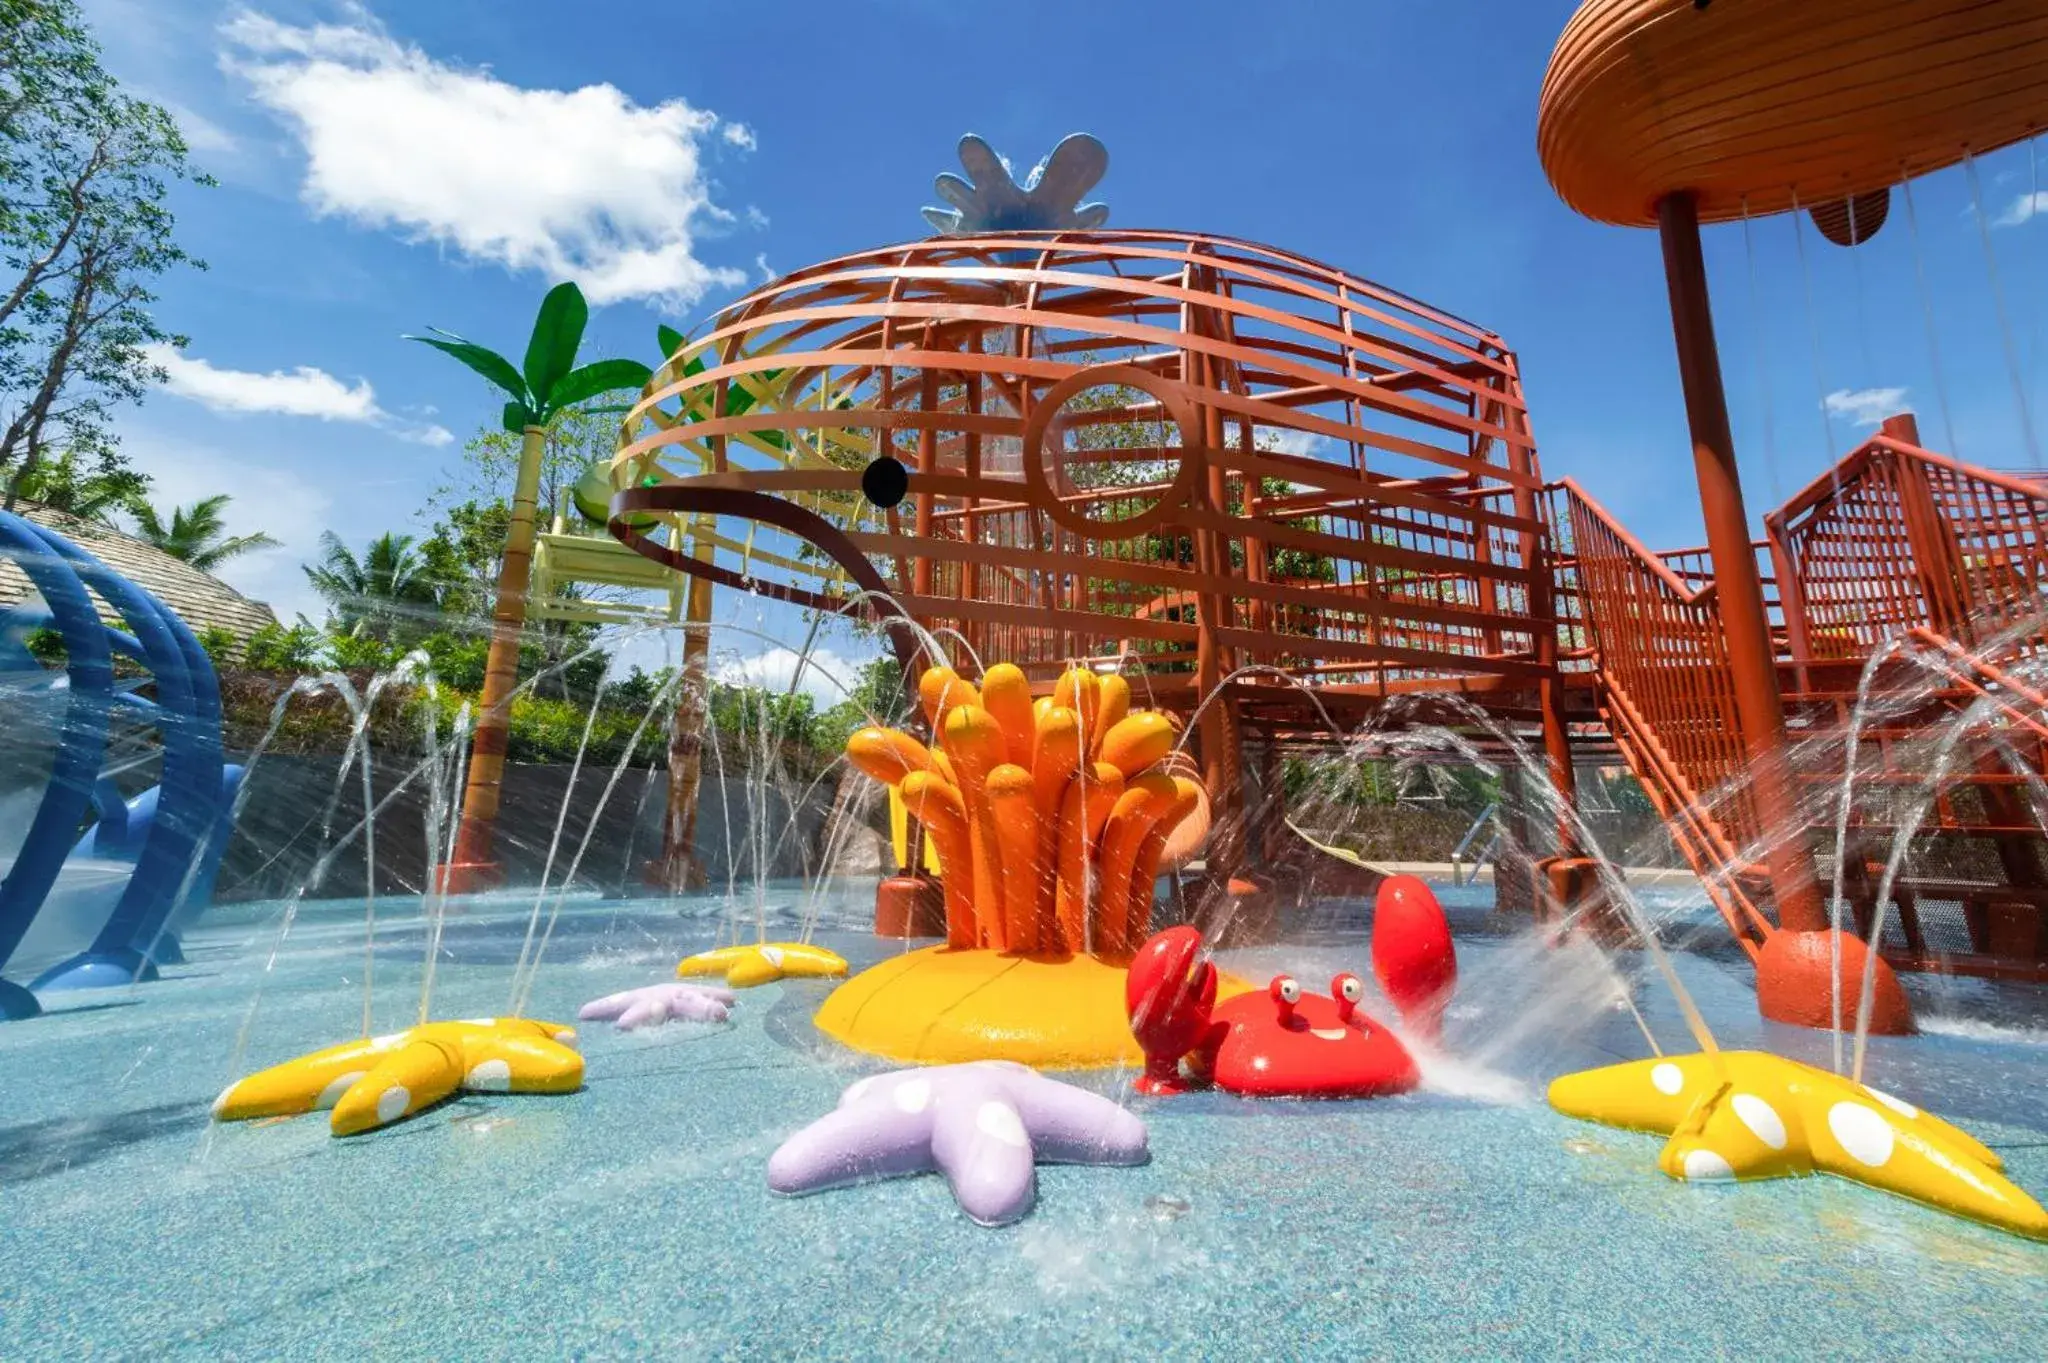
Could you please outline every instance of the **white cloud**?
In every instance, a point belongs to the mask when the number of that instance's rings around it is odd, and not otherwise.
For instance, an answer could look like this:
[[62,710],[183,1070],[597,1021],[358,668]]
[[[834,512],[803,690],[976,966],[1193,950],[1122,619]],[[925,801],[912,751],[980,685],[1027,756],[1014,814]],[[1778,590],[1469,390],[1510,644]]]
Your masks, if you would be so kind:
[[1254,434],[1256,447],[1299,457],[1313,457],[1326,442],[1323,436],[1291,428],[1271,427],[1256,427]]
[[758,230],[766,230],[770,225],[770,220],[767,214],[756,205],[748,204],[744,211],[745,222],[751,227]]
[[566,92],[520,88],[482,71],[453,68],[389,37],[358,9],[351,24],[296,27],[246,10],[225,24],[226,67],[247,79],[257,101],[292,127],[308,159],[300,194],[316,213],[411,234],[476,260],[578,282],[594,303],[648,297],[687,307],[713,287],[741,285],[742,272],[705,265],[695,254],[694,225],[699,217],[717,217],[701,167],[700,143],[720,125],[716,117],[677,98],[644,108],[607,83]]
[[191,151],[202,156],[208,153],[230,153],[237,150],[238,144],[235,138],[222,127],[180,103],[168,100],[158,100],[172,116]]
[[1906,401],[1908,390],[1902,386],[1851,390],[1837,390],[1826,395],[1822,403],[1829,417],[1847,419],[1857,427],[1877,427],[1884,418],[1911,410]]
[[172,440],[132,427],[124,435],[121,449],[135,468],[151,479],[149,498],[160,509],[183,506],[225,491],[232,497],[224,512],[225,529],[233,536],[264,532],[280,541],[279,545],[232,559],[215,574],[252,599],[266,602],[286,625],[300,612],[318,621],[326,609],[307,581],[300,564],[317,559],[320,532],[332,521],[329,494],[286,464],[243,460],[200,445]]
[[755,265],[763,283],[769,282],[778,277],[778,273],[769,263],[764,252],[756,254]]
[[406,422],[381,408],[367,379],[350,386],[317,367],[300,366],[289,372],[277,370],[266,373],[218,368],[208,361],[186,355],[161,342],[145,348],[150,361],[165,371],[167,392],[197,402],[215,412],[235,414],[264,413],[376,425],[408,441],[439,448],[453,442],[454,435],[439,425]]
[[2048,215],[2048,191],[2039,191],[2020,195],[2001,213],[1993,221],[1993,226],[2003,228],[2025,224],[2038,215]]
[[[751,685],[781,694],[789,691],[801,656],[794,650],[780,646],[745,659],[730,655],[719,663],[714,674],[718,681],[731,685]],[[839,704],[858,678],[862,663],[849,660],[829,649],[813,648],[796,689],[809,694],[820,710]]]
[[737,148],[751,152],[757,148],[757,140],[754,131],[745,123],[731,122],[722,126],[721,133],[725,142]]

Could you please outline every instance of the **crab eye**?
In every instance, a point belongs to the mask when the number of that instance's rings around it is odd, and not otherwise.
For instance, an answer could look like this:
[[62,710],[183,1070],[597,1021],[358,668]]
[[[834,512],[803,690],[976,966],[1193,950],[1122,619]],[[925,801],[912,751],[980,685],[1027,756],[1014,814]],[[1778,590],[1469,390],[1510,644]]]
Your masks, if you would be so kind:
[[1301,996],[1301,988],[1297,981],[1289,976],[1282,975],[1275,977],[1270,986],[1271,995],[1277,1001],[1290,1005],[1297,1003]]
[[1346,1002],[1355,1004],[1362,1000],[1364,990],[1362,981],[1354,975],[1347,973],[1339,975],[1333,983],[1333,993]]

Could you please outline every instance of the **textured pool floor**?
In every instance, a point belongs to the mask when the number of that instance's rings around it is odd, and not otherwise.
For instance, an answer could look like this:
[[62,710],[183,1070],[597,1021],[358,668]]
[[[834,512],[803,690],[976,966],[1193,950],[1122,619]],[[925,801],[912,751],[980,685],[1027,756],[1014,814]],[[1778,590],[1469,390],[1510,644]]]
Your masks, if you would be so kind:
[[[584,1026],[588,1086],[570,1097],[466,1097],[381,1134],[337,1142],[321,1117],[214,1127],[207,1106],[233,1076],[348,1037],[361,1027],[361,910],[308,908],[267,974],[276,923],[248,910],[194,933],[187,964],[154,986],[80,998],[68,1012],[0,1028],[0,1357],[414,1358],[805,1357],[1891,1357],[1935,1351],[1988,1358],[2048,1356],[2048,1250],[1831,1178],[1709,1189],[1672,1184],[1653,1168],[1660,1141],[1565,1120],[1539,1103],[1552,1074],[1645,1053],[1628,1017],[1517,938],[1461,934],[1463,985],[1450,1039],[1466,1062],[1438,1069],[1433,1092],[1356,1104],[1255,1104],[1208,1094],[1148,1106],[1153,1162],[1136,1170],[1041,1168],[1035,1215],[1001,1232],[968,1223],[935,1177],[783,1201],[765,1191],[763,1165],[779,1140],[830,1107],[846,1082],[877,1067],[829,1047],[808,1023],[828,985],[800,981],[744,992],[733,1024],[624,1035]],[[1928,1036],[1872,1043],[1872,1082],[1968,1126],[2000,1150],[2020,1185],[2048,1196],[2048,1034],[1952,1019],[1932,999]],[[678,955],[711,944],[715,923],[658,905],[571,904],[528,1011],[564,1020],[595,995],[668,977]],[[434,1013],[466,1017],[503,1010],[525,915],[486,910],[451,926]],[[1761,1026],[1743,973],[1712,959],[1682,958],[1682,971],[1727,1045],[1767,1044],[1825,1064],[1827,1039]],[[377,965],[379,1030],[404,1025],[417,1005],[420,936],[389,904]],[[1368,962],[1363,929],[1340,927],[1303,946],[1260,949],[1226,962],[1256,976],[1284,966],[1313,982]],[[1650,985],[1638,994],[1665,1045],[1683,1044],[1670,1002]],[[852,935],[826,938],[863,964],[897,948]],[[1125,1074],[1083,1080],[1127,1097]]]

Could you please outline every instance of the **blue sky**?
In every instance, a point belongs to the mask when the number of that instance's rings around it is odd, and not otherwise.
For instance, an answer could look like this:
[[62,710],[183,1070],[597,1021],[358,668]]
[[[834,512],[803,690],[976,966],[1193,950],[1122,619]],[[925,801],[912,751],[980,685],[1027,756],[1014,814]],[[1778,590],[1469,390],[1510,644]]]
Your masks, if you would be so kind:
[[[169,501],[231,491],[233,529],[266,529],[285,543],[226,574],[285,615],[318,609],[299,569],[324,528],[355,544],[408,520],[497,402],[468,372],[398,338],[432,323],[517,354],[540,294],[560,277],[576,277],[593,299],[596,349],[649,356],[658,320],[685,327],[771,272],[926,232],[918,214],[962,132],[977,131],[1022,167],[1077,129],[1106,141],[1112,224],[1203,229],[1264,240],[1352,269],[1494,329],[1520,354],[1545,472],[1575,477],[1655,547],[1698,543],[1699,520],[1655,234],[1582,221],[1552,196],[1534,150],[1536,103],[1547,56],[1572,0],[1356,0],[1264,5],[1193,0],[1112,23],[1100,1],[1016,6],[932,0],[704,5],[528,0],[282,1],[82,0],[117,76],[176,111],[218,188],[179,194],[181,234],[213,268],[168,284],[161,316],[191,340],[166,390],[123,419],[124,445]],[[1981,227],[1961,168],[1915,183],[1913,232],[1901,202],[1875,242],[1846,253],[1784,217],[1709,230],[1708,249],[1727,386],[1753,515],[1807,483],[1893,407],[1917,408],[1928,444],[1997,469],[2036,465],[2017,392],[2039,433],[2048,427],[2038,302],[2048,270],[2048,169],[2023,145],[1976,166]],[[789,617],[732,601],[721,612],[789,635]],[[1917,277],[1935,300],[1936,370]]]

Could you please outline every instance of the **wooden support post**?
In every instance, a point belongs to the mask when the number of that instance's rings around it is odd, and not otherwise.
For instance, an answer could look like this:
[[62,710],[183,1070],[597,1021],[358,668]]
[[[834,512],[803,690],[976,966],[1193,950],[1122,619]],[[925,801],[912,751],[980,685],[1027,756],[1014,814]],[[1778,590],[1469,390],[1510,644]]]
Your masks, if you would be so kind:
[[1657,208],[1681,379],[1738,716],[1749,764],[1749,779],[1781,927],[1801,931],[1825,930],[1827,920],[1786,761],[1786,743],[1775,656],[1738,473],[1713,328],[1696,204],[1690,192],[1666,195]]

